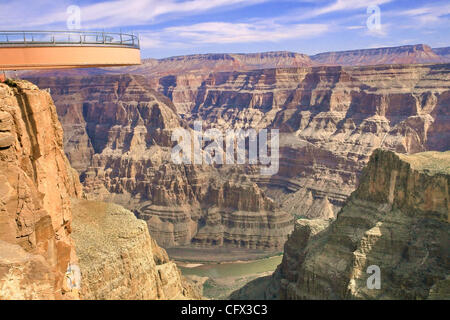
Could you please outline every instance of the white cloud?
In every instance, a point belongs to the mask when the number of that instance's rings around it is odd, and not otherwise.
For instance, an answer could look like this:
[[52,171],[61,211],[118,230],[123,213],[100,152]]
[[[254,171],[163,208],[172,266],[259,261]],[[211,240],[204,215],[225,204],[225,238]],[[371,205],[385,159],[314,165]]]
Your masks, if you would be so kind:
[[160,48],[164,46],[164,44],[162,40],[157,36],[159,35],[152,34],[148,34],[145,32],[139,34],[140,46],[142,48],[148,49],[155,48]]
[[103,2],[82,8],[83,16],[83,20],[89,25],[95,25],[100,24],[106,27],[114,27],[124,25],[139,25],[148,24],[158,17],[169,14],[186,14],[191,15],[196,14],[217,8],[221,8],[238,5],[248,5],[264,1],[262,0],[191,0],[182,2],[171,0],[120,0],[116,1],[111,1]]
[[342,11],[347,11],[356,10],[369,7],[371,5],[381,5],[390,2],[394,0],[336,0],[335,2],[326,6],[308,12],[300,17],[304,19],[308,18],[312,18],[331,13]]
[[366,29],[365,34],[371,36],[380,37],[384,37],[388,35],[389,27],[390,29],[392,25],[389,23],[382,23],[379,29]]
[[365,26],[360,25],[358,26],[350,26],[344,27],[348,30],[357,30],[364,29],[367,27]]
[[[146,25],[165,15],[193,15],[210,11],[210,10],[231,8],[265,2],[270,0],[188,0],[183,2],[175,0],[114,0],[112,1],[105,1],[85,6],[81,6],[81,23],[83,28],[108,28],[126,26]],[[72,4],[66,0],[65,2],[51,2],[51,4],[35,6],[36,1],[26,1],[14,2],[14,5],[1,5],[2,13],[7,12],[6,17],[0,20],[0,26],[11,28],[11,24],[15,26],[11,29],[45,26],[56,24],[60,24],[64,25],[67,18],[66,7]],[[47,3],[49,0],[42,0]]]
[[255,23],[235,23],[215,22],[201,23],[185,26],[170,27],[163,30],[158,38],[169,39],[187,45],[204,44],[265,42],[276,42],[289,39],[314,37],[328,31],[328,26],[324,24],[299,24],[283,25],[270,22],[259,21]]
[[443,17],[450,14],[450,3],[445,5],[428,6],[417,8],[411,9],[403,11],[396,13],[397,15],[402,16],[406,16],[414,19],[416,24],[415,27],[422,27],[428,25],[445,22],[448,24],[448,17]]

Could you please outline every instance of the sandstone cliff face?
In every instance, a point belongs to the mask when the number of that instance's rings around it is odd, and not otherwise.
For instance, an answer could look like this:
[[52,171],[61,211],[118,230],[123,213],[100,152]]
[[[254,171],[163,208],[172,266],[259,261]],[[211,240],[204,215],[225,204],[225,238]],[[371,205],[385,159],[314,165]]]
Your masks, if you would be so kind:
[[274,251],[280,250],[292,228],[292,216],[278,208],[272,200],[267,197],[254,182],[242,180],[239,173],[230,173],[228,169],[196,165],[176,165],[171,160],[171,149],[174,144],[171,140],[172,131],[179,127],[188,127],[178,115],[170,100],[150,88],[143,77],[126,75],[88,78],[66,78],[47,83],[42,80],[37,82],[44,86],[50,86],[59,108],[59,116],[68,133],[74,134],[66,139],[68,157],[80,172],[87,196],[92,199],[97,199],[119,203],[133,210],[141,218],[148,222],[150,233],[160,245],[167,247],[193,244],[198,246],[213,245],[222,245]]
[[82,274],[81,298],[89,300],[96,299],[104,300],[121,299],[133,300],[178,299],[200,299],[201,295],[195,286],[182,277],[181,273],[174,262],[170,261],[164,249],[160,248],[149,235],[146,223],[136,218],[133,213],[115,204],[83,200],[72,202],[73,217],[73,234]]
[[189,114],[190,112],[195,106],[196,97],[198,93],[198,88],[200,88],[203,82],[208,76],[205,74],[186,73],[188,74],[174,75],[169,75],[154,80],[150,80],[150,82],[154,82],[153,86],[170,99],[176,107],[178,114]]
[[[328,221],[302,219],[297,221],[295,230],[286,243],[283,261],[274,274],[266,291],[266,298],[301,299],[450,299],[448,282],[450,266],[449,262],[450,206],[450,152],[429,152],[406,156],[380,150],[376,150],[372,155],[369,164],[364,170],[359,187],[350,197],[334,222],[328,227]],[[367,285],[369,275],[366,271],[372,265],[379,266],[381,273],[381,289],[369,289]]]
[[64,292],[63,287],[64,275],[69,264],[77,262],[77,258],[71,238],[71,197],[81,196],[82,192],[77,173],[71,168],[63,150],[63,132],[56,113],[56,109],[49,94],[26,81],[19,81],[0,85],[0,299],[49,299],[78,298],[76,293]]
[[[163,136],[165,127],[158,127],[163,116],[171,117],[171,125],[179,126],[179,118],[173,114],[174,107],[168,99],[142,84],[143,77],[117,76],[112,77],[104,76],[89,78],[36,79],[32,80],[40,86],[49,87],[56,102],[58,114],[65,131],[65,137],[66,153],[73,167],[80,172],[84,171],[90,164],[95,153],[100,153],[108,143],[108,132],[115,123],[124,126],[128,132],[131,128],[131,124],[135,127],[150,124],[153,130],[158,130],[156,138],[167,139],[167,135]],[[160,100],[166,111],[164,115],[151,114],[153,109],[160,113],[159,104]],[[129,137],[130,133],[124,131],[121,138],[117,126],[115,135],[122,139],[120,148],[124,144],[123,137]],[[155,116],[154,120],[145,118],[151,115]],[[139,113],[141,108],[149,114]],[[156,144],[152,141],[147,141],[146,144]],[[133,115],[128,115],[132,111],[138,111]],[[143,123],[143,117],[147,122]]]
[[[175,264],[150,236],[145,222],[139,220],[130,212],[116,205],[78,200],[82,193],[77,173],[71,168],[63,150],[63,132],[56,113],[56,109],[48,92],[40,90],[29,82],[21,81],[0,84],[0,299],[177,299],[202,298],[195,285],[184,279]],[[79,265],[82,272],[81,292],[67,292],[63,282],[69,263]]]

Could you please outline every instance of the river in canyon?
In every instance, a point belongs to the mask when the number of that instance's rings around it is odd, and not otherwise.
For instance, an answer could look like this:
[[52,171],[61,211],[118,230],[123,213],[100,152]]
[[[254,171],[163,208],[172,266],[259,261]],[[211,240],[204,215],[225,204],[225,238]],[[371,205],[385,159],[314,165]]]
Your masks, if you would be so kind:
[[251,261],[241,261],[217,263],[208,263],[176,262],[183,275],[189,278],[194,279],[203,283],[204,296],[211,299],[226,299],[233,291],[238,289],[247,283],[259,277],[267,276],[273,273],[282,260],[282,255],[279,255]]

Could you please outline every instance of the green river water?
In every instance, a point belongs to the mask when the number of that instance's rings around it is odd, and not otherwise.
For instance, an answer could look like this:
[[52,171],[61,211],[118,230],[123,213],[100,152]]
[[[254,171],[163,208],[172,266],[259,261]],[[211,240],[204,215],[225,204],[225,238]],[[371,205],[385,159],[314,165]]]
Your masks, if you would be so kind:
[[248,262],[233,262],[225,263],[203,264],[203,265],[191,268],[180,266],[179,267],[184,275],[194,275],[198,276],[216,278],[233,277],[237,277],[257,274],[275,270],[277,266],[281,263],[282,255]]

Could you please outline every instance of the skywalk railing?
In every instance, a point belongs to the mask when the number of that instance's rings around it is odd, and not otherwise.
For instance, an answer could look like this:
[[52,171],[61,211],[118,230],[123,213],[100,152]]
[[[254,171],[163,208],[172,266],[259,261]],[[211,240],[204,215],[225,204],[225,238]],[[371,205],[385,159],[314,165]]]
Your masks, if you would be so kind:
[[4,47],[13,46],[13,47],[22,46],[28,47],[29,46],[114,46],[140,49],[139,39],[136,35],[121,33],[103,32],[81,31],[0,31],[0,47]]

